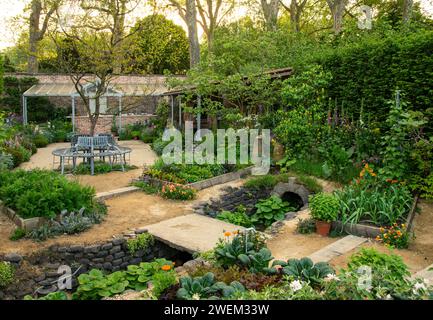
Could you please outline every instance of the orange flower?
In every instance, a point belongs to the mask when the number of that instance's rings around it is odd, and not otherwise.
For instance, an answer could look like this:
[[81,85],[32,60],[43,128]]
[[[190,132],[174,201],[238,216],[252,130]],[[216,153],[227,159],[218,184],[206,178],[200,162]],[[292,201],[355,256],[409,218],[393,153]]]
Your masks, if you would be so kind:
[[231,236],[231,232],[228,231],[223,234],[227,237],[230,237]]
[[164,271],[170,271],[172,267],[169,265],[164,265],[160,268]]

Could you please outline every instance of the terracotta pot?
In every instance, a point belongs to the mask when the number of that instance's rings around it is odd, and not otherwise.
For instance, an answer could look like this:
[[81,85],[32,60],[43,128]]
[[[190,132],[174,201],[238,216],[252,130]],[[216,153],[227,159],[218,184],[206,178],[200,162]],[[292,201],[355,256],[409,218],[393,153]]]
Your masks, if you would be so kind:
[[327,237],[329,235],[331,227],[331,223],[329,223],[325,221],[316,221],[316,233],[320,234],[319,235]]

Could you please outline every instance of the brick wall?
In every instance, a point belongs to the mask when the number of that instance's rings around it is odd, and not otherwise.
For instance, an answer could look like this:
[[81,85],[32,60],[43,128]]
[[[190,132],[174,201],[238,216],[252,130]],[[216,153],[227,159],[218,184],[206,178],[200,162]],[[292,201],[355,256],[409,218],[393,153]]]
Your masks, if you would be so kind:
[[[100,116],[97,125],[95,129],[95,134],[104,133],[110,133],[112,125],[113,120],[113,116]],[[129,124],[142,123],[151,118],[154,117],[152,114],[146,114],[142,115],[122,115],[122,128]],[[75,119],[76,133],[89,134],[90,130],[90,122],[88,116],[80,116]],[[116,122],[118,128],[119,126],[120,118],[116,116]]]

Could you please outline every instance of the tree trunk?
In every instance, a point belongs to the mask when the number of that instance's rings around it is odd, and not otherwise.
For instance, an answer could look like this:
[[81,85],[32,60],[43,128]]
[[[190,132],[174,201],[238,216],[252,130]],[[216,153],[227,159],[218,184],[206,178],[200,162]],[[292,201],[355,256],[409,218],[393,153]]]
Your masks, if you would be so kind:
[[188,34],[190,49],[189,47],[190,55],[190,67],[192,68],[200,62],[200,49],[198,37],[197,26],[197,19],[196,14],[197,16],[195,0],[186,0],[186,11],[185,18],[188,29]]
[[335,34],[337,35],[341,33],[343,26],[343,17],[345,9],[347,2],[347,0],[327,0],[333,19],[333,29]]
[[122,45],[122,41],[124,36],[125,28],[125,24],[126,4],[126,0],[121,0],[121,8],[119,8],[119,11],[114,11],[113,14],[114,27],[113,30],[113,47],[116,52],[115,53],[116,58],[114,62],[113,71],[114,74],[121,74],[122,70],[122,54],[119,49]]
[[409,23],[411,18],[413,5],[413,0],[404,0],[403,5],[403,23]]
[[33,74],[38,72],[38,60],[37,56],[38,50],[37,51],[38,43],[40,40],[40,18],[42,9],[42,5],[40,0],[33,0],[31,4],[31,10],[29,26],[29,44],[28,63],[27,68],[28,72]]
[[280,0],[270,0],[269,4],[267,0],[261,0],[261,4],[264,17],[267,30],[272,31],[277,29],[277,25],[278,19]]

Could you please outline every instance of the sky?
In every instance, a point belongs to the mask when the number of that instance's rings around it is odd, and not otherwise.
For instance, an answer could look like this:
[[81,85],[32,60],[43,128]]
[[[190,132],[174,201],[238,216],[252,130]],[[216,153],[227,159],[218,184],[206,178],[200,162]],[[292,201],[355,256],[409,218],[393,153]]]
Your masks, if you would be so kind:
[[[23,10],[25,6],[30,0],[0,0],[0,50],[1,50],[10,46],[13,46],[18,36],[11,26],[11,20],[18,15],[22,14]],[[433,16],[433,0],[419,0],[423,9]],[[171,19],[176,23],[185,27],[183,22],[181,18],[175,14],[168,14],[167,18]],[[145,16],[145,9],[137,10],[137,15]],[[241,11],[237,14],[240,16],[246,13]],[[291,1],[286,0],[287,4]],[[200,37],[202,32],[200,29]]]

